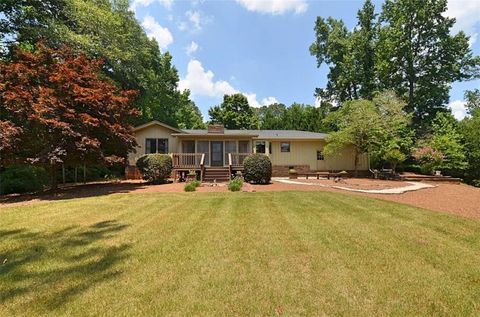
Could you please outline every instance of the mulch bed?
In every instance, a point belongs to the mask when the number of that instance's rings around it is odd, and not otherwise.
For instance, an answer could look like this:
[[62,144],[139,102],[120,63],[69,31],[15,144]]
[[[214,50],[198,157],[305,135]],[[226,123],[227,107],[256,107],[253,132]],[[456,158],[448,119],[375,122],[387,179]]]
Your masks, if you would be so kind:
[[[271,185],[257,185],[245,184],[243,190],[249,192],[274,191],[323,191],[340,192],[355,195],[360,195],[397,202],[432,210],[445,212],[471,218],[480,219],[480,189],[468,185],[437,183],[435,188],[429,188],[402,194],[392,194],[388,195],[352,192],[332,188],[280,183],[274,181]],[[137,181],[126,181],[118,184],[88,184],[65,188],[53,193],[46,193],[31,195],[22,195],[0,196],[0,207],[25,205],[49,201],[98,196],[119,193],[183,193],[184,183],[174,183],[158,185],[150,185]],[[345,183],[337,183],[325,180],[308,180],[308,182],[324,182],[329,185],[335,185],[358,189],[381,189],[406,186],[404,182],[387,181],[364,179],[347,179]],[[229,192],[225,184],[217,184],[217,186],[206,186],[205,184],[198,188],[196,192]],[[307,182],[302,179],[297,181]]]

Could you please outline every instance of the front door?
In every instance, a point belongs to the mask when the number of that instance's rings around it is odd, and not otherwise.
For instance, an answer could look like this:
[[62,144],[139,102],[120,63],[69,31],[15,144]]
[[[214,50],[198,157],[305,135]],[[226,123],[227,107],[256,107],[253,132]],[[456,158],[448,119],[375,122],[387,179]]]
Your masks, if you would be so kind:
[[211,166],[223,166],[223,141],[211,141]]

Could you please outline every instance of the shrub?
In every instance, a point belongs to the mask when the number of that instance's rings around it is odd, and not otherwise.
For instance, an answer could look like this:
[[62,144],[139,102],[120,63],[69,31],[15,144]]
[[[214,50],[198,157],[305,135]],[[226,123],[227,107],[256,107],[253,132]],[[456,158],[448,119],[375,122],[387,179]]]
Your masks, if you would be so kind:
[[200,187],[201,183],[199,180],[196,180],[189,182],[194,185],[196,187]]
[[416,160],[420,165],[422,173],[429,174],[433,174],[433,171],[439,168],[444,160],[444,156],[442,152],[436,150],[429,146],[424,146],[426,147],[421,147],[416,149],[413,155]]
[[155,183],[159,183],[164,182],[170,175],[172,171],[172,159],[169,155],[163,154],[147,154],[140,157],[137,161],[136,165],[142,174],[143,178],[148,181]]
[[185,184],[184,189],[185,192],[191,192],[195,191],[198,186],[193,182],[189,182]]
[[234,179],[230,181],[228,185],[228,189],[233,192],[236,191],[240,191],[243,185],[243,180],[240,178],[234,178]]
[[260,154],[252,154],[245,158],[244,163],[244,177],[245,181],[260,184],[268,184],[270,181],[272,173],[272,165],[270,159],[266,155]]
[[48,185],[49,181],[48,175],[44,168],[35,166],[13,166],[6,169],[0,176],[0,194],[35,192],[42,190]]

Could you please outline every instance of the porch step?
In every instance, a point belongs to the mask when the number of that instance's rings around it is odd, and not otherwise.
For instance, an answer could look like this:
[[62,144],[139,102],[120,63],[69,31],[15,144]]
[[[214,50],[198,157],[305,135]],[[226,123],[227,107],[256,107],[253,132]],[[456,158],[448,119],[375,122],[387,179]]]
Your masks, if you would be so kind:
[[210,167],[205,169],[204,177],[204,181],[207,182],[212,182],[216,180],[218,182],[226,182],[230,180],[229,169],[230,168],[216,167],[214,168]]

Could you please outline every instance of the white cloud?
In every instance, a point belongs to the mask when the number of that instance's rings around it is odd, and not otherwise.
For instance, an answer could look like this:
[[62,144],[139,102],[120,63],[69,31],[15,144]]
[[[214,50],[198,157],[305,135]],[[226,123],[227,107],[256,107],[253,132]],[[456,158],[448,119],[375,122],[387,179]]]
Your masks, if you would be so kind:
[[199,47],[197,43],[193,41],[186,47],[186,51],[187,55],[190,55],[194,53],[198,50]]
[[147,32],[148,37],[156,39],[161,50],[162,49],[166,49],[173,41],[173,37],[171,33],[168,28],[161,26],[152,16],[146,15],[143,20],[142,25]]
[[262,99],[262,105],[269,105],[273,104],[278,103],[278,100],[274,97],[269,97]]
[[179,89],[182,90],[189,89],[193,95],[207,96],[214,97],[219,97],[225,94],[232,94],[237,93],[237,90],[232,87],[228,82],[220,80],[221,81],[214,81],[214,74],[211,70],[206,71],[203,67],[200,61],[196,60],[190,60],[187,69],[187,74],[184,79],[181,79],[179,83]]
[[261,13],[268,14],[278,15],[286,13],[288,11],[293,11],[298,14],[306,11],[308,7],[307,1],[303,0],[237,0],[235,1],[247,9],[247,10]]
[[205,25],[211,21],[211,17],[205,16],[204,14],[197,10],[189,10],[185,12],[185,15],[187,19],[186,21],[181,21],[177,23],[179,30],[184,31],[186,31],[190,29],[192,31],[201,31]]
[[173,0],[133,0],[130,6],[131,11],[135,11],[137,7],[144,6],[142,7],[147,7],[151,5],[152,3],[157,2],[161,4],[163,6],[168,9],[171,9],[173,4]]
[[246,96],[251,107],[259,107],[277,102],[276,98],[272,97],[264,98],[260,104],[257,100],[257,95],[254,93],[243,93],[233,87],[229,82],[222,80],[214,81],[214,73],[210,70],[205,70],[200,61],[194,59],[189,62],[187,69],[187,73],[185,77],[179,81],[179,90],[189,89],[193,97],[194,96],[222,97],[226,94],[230,94],[241,93]]
[[458,120],[462,120],[466,115],[466,110],[465,106],[466,102],[462,100],[456,100],[452,102],[447,106],[452,110],[452,113],[455,117]]
[[199,11],[190,11],[190,10],[186,12],[186,15],[190,22],[191,22],[195,29],[200,30],[202,27],[201,15],[200,15]]
[[448,8],[445,14],[447,16],[456,18],[456,22],[452,30],[455,34],[461,30],[463,30],[467,35],[471,36],[470,43],[471,46],[475,42],[478,35],[478,29],[480,21],[480,1],[476,0],[448,0]]

